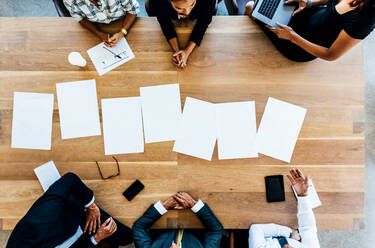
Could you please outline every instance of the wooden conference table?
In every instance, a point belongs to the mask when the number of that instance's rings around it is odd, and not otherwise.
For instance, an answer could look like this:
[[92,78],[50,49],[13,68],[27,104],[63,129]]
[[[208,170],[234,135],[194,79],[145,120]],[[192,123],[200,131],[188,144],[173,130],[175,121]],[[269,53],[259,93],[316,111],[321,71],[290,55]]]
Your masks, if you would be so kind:
[[[136,56],[133,60],[103,76],[99,77],[85,51],[100,42],[71,18],[0,18],[0,223],[0,229],[11,229],[43,192],[32,169],[52,159],[62,175],[70,171],[78,174],[94,191],[98,205],[129,226],[140,217],[149,205],[160,199],[164,199],[178,191],[186,191],[208,203],[226,228],[247,228],[254,222],[272,222],[297,226],[296,201],[286,180],[286,202],[270,204],[266,202],[264,176],[287,173],[290,168],[298,167],[311,176],[319,193],[323,205],[315,210],[318,227],[324,229],[357,229],[363,227],[364,206],[364,84],[362,47],[358,46],[336,62],[314,61],[310,63],[293,63],[282,57],[257,26],[246,17],[215,17],[203,40],[202,45],[190,58],[188,67],[184,70],[176,69],[172,63],[170,49],[155,18],[139,18],[127,38]],[[116,156],[120,163],[121,175],[111,180],[101,180],[95,162],[100,161],[109,168],[115,168],[112,156],[104,156],[103,136],[61,140],[58,110],[55,94],[52,147],[51,151],[10,149],[13,96],[13,91],[55,93],[55,83],[96,78],[98,98],[139,96],[139,87],[180,82],[182,102],[189,96],[216,103],[222,102],[255,100],[258,125],[269,96],[284,100],[305,107],[308,111],[290,164],[261,155],[259,159],[217,160],[217,147],[211,162],[172,152],[173,142],[146,144],[144,153]],[[171,211],[155,224],[154,228],[177,227],[200,227],[199,220],[189,211]],[[130,203],[120,194],[136,179],[140,179],[145,185],[145,190]],[[72,51],[80,51],[89,62],[86,68],[72,67],[67,60],[67,55]],[[177,30],[182,41],[188,39],[192,25],[181,24]]]

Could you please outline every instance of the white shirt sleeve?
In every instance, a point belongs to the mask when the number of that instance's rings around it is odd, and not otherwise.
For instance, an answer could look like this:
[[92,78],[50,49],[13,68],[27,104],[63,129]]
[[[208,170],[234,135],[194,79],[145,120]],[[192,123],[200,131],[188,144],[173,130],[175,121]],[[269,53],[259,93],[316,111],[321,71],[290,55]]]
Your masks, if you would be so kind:
[[199,212],[201,209],[202,208],[204,207],[204,203],[199,199],[195,205],[190,209],[195,213]]
[[154,204],[154,206],[159,213],[161,214],[159,215],[163,215],[168,212],[165,208],[161,202],[162,201],[158,201],[158,202]]
[[288,227],[275,224],[253,224],[250,229],[249,234],[249,248],[262,248],[266,247],[266,238],[276,237],[281,236],[289,238],[292,232],[292,229]]
[[304,246],[304,247],[311,248],[320,248],[320,246],[317,234],[316,222],[314,214],[312,210],[309,198],[309,196],[305,196],[307,197],[298,197],[298,213],[297,215],[299,227],[299,232],[301,237],[301,241]]
[[95,199],[94,195],[92,199],[88,204],[87,204],[83,207],[88,208],[93,202],[94,204]]
[[93,235],[90,239],[91,241],[95,246],[98,245],[98,244],[94,238],[94,237]]

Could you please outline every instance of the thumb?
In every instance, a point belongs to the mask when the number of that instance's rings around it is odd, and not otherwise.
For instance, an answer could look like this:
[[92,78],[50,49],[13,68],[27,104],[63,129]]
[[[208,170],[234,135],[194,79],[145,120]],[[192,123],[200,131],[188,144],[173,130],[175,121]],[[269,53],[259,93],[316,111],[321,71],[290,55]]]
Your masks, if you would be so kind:
[[300,12],[304,9],[304,7],[300,7],[298,8],[293,12],[292,16],[293,16]]
[[179,52],[175,52],[173,55],[173,56],[177,56],[183,52],[181,51],[177,51]]
[[305,177],[305,181],[304,181],[306,185],[310,186],[309,185],[309,182],[310,178],[311,177],[307,176]]
[[109,217],[102,225],[102,226],[106,226],[111,220],[111,217]]

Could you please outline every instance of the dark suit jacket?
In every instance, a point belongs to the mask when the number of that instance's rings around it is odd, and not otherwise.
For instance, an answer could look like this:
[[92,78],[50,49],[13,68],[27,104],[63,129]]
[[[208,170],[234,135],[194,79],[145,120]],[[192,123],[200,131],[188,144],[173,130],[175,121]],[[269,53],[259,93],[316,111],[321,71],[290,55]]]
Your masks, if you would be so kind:
[[[161,216],[153,205],[144,213],[144,215],[135,222],[133,226],[133,236],[135,244],[137,248],[170,248],[175,238],[177,230],[168,231],[158,236],[156,240],[153,241],[150,235],[149,230],[150,228]],[[219,248],[223,232],[223,228],[221,224],[217,219],[208,206],[206,204],[196,214],[205,226],[206,228],[204,238],[202,242],[198,240],[195,236],[187,231],[184,231],[182,242],[182,248]]]
[[[92,200],[93,196],[93,192],[83,184],[79,177],[69,172],[57,181],[35,202],[31,208],[15,227],[8,241],[7,248],[50,248],[59,245],[72,236],[77,230],[84,216],[84,206]],[[71,247],[83,247],[88,248],[95,247],[90,240],[90,236],[83,234],[77,242]]]

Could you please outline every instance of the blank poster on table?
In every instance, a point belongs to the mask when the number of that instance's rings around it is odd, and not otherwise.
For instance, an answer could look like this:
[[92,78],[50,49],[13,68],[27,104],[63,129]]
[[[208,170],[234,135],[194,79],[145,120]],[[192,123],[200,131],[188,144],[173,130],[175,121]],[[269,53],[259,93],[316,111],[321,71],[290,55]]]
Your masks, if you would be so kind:
[[188,97],[187,96],[181,120],[178,130],[174,146],[173,151],[196,157],[207,160],[211,160],[216,141],[215,112],[215,105],[211,103]]
[[14,92],[13,116],[12,129],[11,148],[17,148],[32,149],[49,150],[51,149],[52,123],[53,113],[54,95],[52,94],[31,93],[21,92]]
[[271,157],[290,163],[296,142],[303,123],[306,112],[306,109],[292,104],[269,97],[258,131],[256,141],[258,152]]
[[159,142],[174,140],[177,132],[177,128],[181,117],[181,105],[179,84],[170,84],[166,85],[162,85],[145,87],[140,87],[140,94],[141,98],[143,119],[145,138],[146,143]]
[[47,191],[50,186],[59,179],[61,178],[61,177],[53,161],[50,161],[34,169],[34,171],[44,191]]
[[144,147],[142,123],[142,114],[140,97],[128,97],[124,98],[117,98],[103,99],[101,100],[102,106],[103,128],[105,152],[106,155],[138,153],[144,152]]
[[86,80],[84,81],[62,83],[57,83],[56,86],[59,111],[60,120],[60,124],[62,139],[66,139],[84,137],[101,135],[98,105],[96,86],[95,80]]
[[258,154],[255,143],[256,137],[256,120],[255,101],[249,101],[247,102],[243,102],[223,103],[215,104],[216,108],[216,123],[218,147],[218,155],[219,159],[229,159],[252,158],[258,157]]

